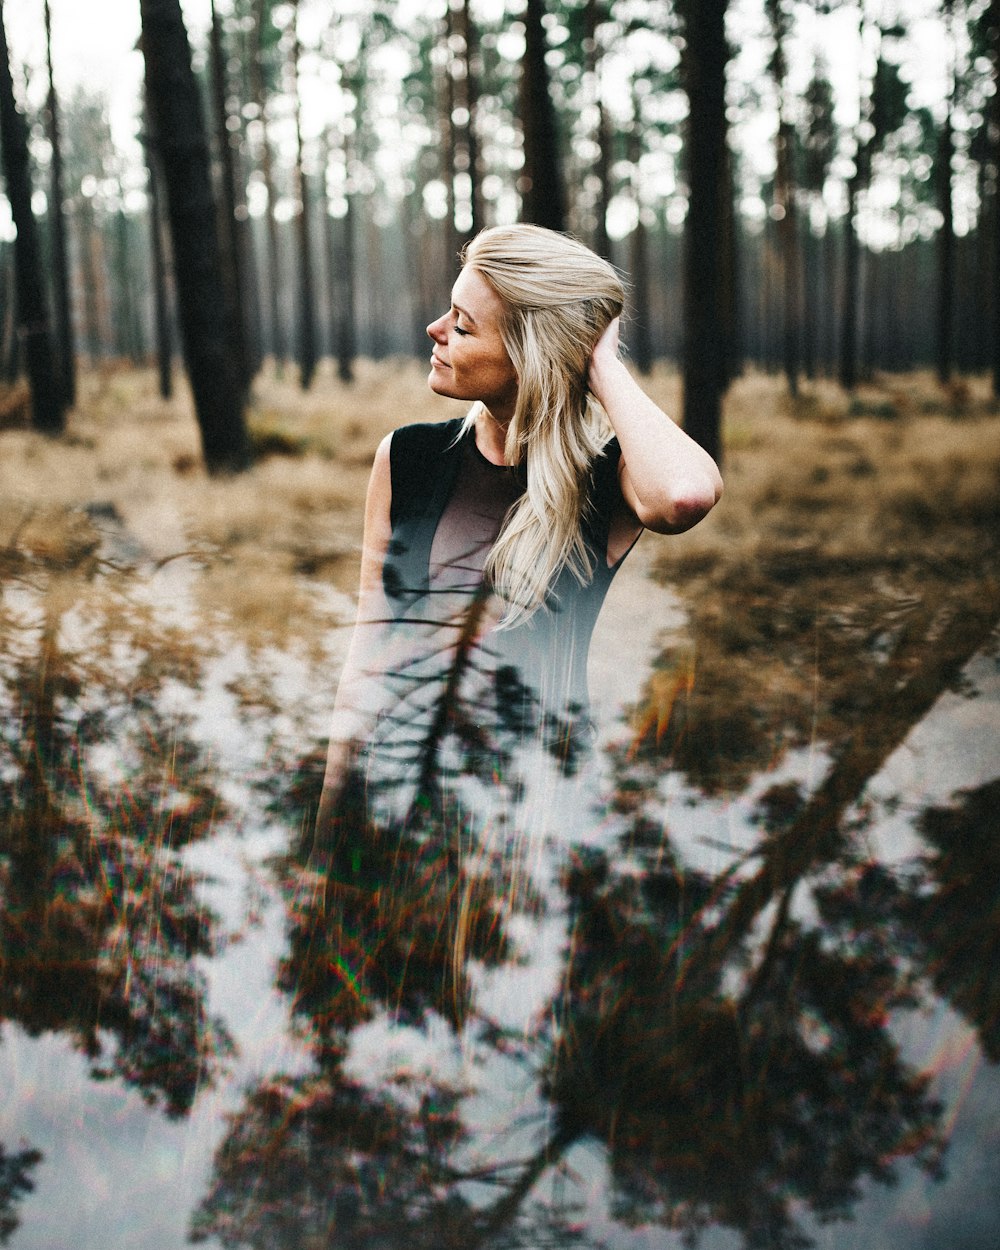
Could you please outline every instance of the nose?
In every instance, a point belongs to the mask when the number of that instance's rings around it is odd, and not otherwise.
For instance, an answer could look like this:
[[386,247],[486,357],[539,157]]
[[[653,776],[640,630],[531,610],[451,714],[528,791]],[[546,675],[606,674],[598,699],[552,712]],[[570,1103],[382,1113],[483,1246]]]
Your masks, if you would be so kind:
[[445,341],[447,337],[444,324],[447,318],[447,313],[443,315],[428,325],[426,331],[429,337],[437,343],[441,343]]

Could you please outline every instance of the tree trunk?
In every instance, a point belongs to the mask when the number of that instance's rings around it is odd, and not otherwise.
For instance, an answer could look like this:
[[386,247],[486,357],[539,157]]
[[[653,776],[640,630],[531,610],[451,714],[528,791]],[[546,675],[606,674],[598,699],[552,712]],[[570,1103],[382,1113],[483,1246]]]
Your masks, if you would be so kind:
[[254,11],[255,50],[250,59],[250,66],[253,100],[256,105],[262,130],[260,169],[266,193],[267,280],[270,339],[269,345],[279,371],[288,354],[287,339],[281,305],[282,281],[278,224],[275,215],[276,194],[267,119],[267,95],[263,73],[265,49],[264,30],[266,0],[255,0]]
[[987,106],[991,120],[990,132],[990,155],[993,172],[992,220],[989,226],[992,236],[991,260],[990,264],[992,296],[992,320],[989,349],[993,396],[1000,401],[1000,0],[990,0],[986,17],[990,55],[992,65],[993,95]]
[[485,207],[482,193],[477,113],[479,102],[479,62],[478,35],[470,10],[470,0],[463,0],[454,15],[455,30],[462,42],[462,81],[461,100],[466,112],[466,123],[460,128],[462,141],[461,160],[469,180],[469,203],[470,217],[467,229],[459,232],[465,242],[479,232],[485,224]]
[[801,358],[801,279],[798,219],[795,200],[795,191],[791,165],[794,137],[791,124],[783,118],[779,124],[776,182],[777,200],[783,211],[778,223],[783,291],[782,300],[783,365],[790,393],[794,398],[798,393],[798,383]]
[[598,151],[594,172],[598,182],[597,199],[594,209],[593,249],[604,258],[610,258],[610,240],[607,229],[607,215],[611,197],[610,182],[610,172],[612,137],[601,88],[601,71],[597,35],[597,28],[606,16],[604,6],[599,0],[587,0],[584,14],[586,71],[593,81],[593,101],[596,109],[595,130],[594,137]]
[[298,88],[300,49],[298,34],[298,0],[295,0],[292,24],[291,73],[295,102],[296,159],[295,176],[299,210],[296,220],[297,230],[299,283],[298,288],[298,361],[300,369],[300,382],[303,389],[309,389],[315,373],[318,352],[315,297],[313,278],[313,253],[310,182],[305,172],[301,117],[301,102]]
[[951,71],[951,85],[946,112],[938,138],[936,174],[937,205],[942,219],[937,238],[938,264],[938,281],[936,313],[936,369],[940,385],[947,385],[951,379],[953,365],[955,244],[952,181],[952,168],[954,152],[953,114],[956,79],[953,65]]
[[179,0],[139,0],[149,108],[165,176],[178,305],[186,365],[193,393],[206,465],[210,472],[243,469],[249,464],[249,440],[245,422],[243,378],[226,325],[226,304],[204,119]]
[[525,51],[522,67],[520,89],[520,118],[523,131],[524,153],[522,204],[521,216],[523,221],[560,231],[565,229],[566,214],[565,197],[562,180],[556,115],[549,88],[548,70],[545,58],[547,48],[543,22],[544,0],[527,0],[523,20],[525,28]]
[[247,347],[245,294],[246,290],[237,220],[237,187],[232,135],[228,127],[229,111],[226,103],[229,95],[223,34],[215,0],[210,1],[210,63],[217,152],[220,172],[219,221],[220,257],[228,311],[227,319],[232,339],[232,350],[238,362],[244,387],[248,389],[252,376]]
[[65,427],[65,411],[62,386],[55,367],[38,229],[33,215],[27,126],[24,116],[16,108],[7,44],[2,0],[0,0],[0,143],[7,196],[17,233],[14,250],[18,332],[23,344],[25,364],[32,396],[32,417],[35,427],[48,434],[59,434]]
[[653,361],[653,351],[651,338],[648,257],[648,238],[646,226],[642,218],[639,178],[639,161],[641,153],[641,123],[638,97],[633,101],[633,120],[629,135],[629,159],[631,163],[636,212],[636,225],[629,238],[629,270],[632,286],[632,299],[634,318],[631,328],[631,354],[637,369],[644,376],[651,372]]
[[[435,93],[438,110],[440,177],[445,189],[445,214],[443,222],[443,242],[442,273],[450,285],[462,243],[456,225],[456,207],[454,153],[457,145],[454,118],[456,107],[455,83],[449,54],[437,76]],[[454,17],[449,3],[443,18],[442,37],[444,45],[450,48],[454,24]],[[355,91],[356,99],[361,100],[361,88]]]
[[148,176],[149,207],[148,211],[153,288],[154,328],[158,372],[159,394],[165,401],[172,397],[172,360],[173,352],[168,291],[168,266],[165,247],[161,183],[163,178],[157,162],[155,140],[150,133],[149,109],[147,103],[144,145]]
[[132,262],[129,235],[129,221],[122,207],[114,213],[114,243],[113,260],[114,286],[116,293],[115,303],[112,311],[116,355],[129,359],[134,364],[139,365],[143,356],[143,335],[135,296],[136,284],[132,271]]
[[685,229],[683,306],[685,327],[683,358],[684,402],[684,429],[718,461],[721,455],[721,405],[728,378],[729,353],[725,335],[729,321],[727,264],[733,255],[728,234],[732,227],[731,195],[728,171],[725,84],[729,50],[724,29],[728,0],[686,0],[681,9],[685,42],[682,70],[689,106],[686,143],[689,198]]
[[[337,364],[337,373],[340,381],[348,385],[354,381],[353,366],[355,351],[354,325],[355,321],[353,221],[354,217],[353,194],[348,187],[345,192],[346,212],[340,220],[339,239],[340,247],[337,246],[337,219],[330,214],[328,205],[323,217],[327,264],[327,275],[331,353]],[[349,163],[349,138],[345,135],[341,135],[341,156],[346,170]],[[331,159],[333,146],[328,137],[327,146],[327,164]]]
[[860,179],[858,169],[860,153],[855,162],[856,167],[847,183],[848,203],[843,225],[844,237],[844,264],[839,351],[839,382],[847,390],[851,390],[857,385],[858,375],[857,360],[858,338],[858,299],[860,256],[860,249],[856,226],[857,201]]
[[787,66],[785,48],[789,19],[782,0],[768,0],[767,9],[774,45],[770,65],[778,100],[778,119],[774,189],[775,204],[778,211],[777,237],[781,278],[780,320],[782,337],[781,357],[790,395],[794,398],[798,393],[798,377],[800,366],[801,311],[800,302],[800,261],[793,164],[795,132],[787,116],[786,89]]
[[47,68],[49,84],[47,109],[48,117],[48,136],[51,147],[51,178],[49,212],[53,277],[53,288],[55,295],[55,322],[63,405],[71,409],[76,403],[76,346],[71,307],[68,247],[64,206],[62,145],[57,96],[54,83],[51,41],[51,17],[49,0],[45,0],[44,11]]

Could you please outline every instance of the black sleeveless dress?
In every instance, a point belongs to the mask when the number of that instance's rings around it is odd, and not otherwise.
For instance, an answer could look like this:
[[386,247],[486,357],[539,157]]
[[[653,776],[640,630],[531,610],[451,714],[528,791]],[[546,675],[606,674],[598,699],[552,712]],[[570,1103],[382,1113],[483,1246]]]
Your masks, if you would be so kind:
[[593,737],[587,686],[587,659],[593,627],[620,561],[608,567],[607,548],[611,521],[621,501],[617,477],[620,447],[613,438],[593,465],[586,493],[583,530],[594,573],[584,586],[568,569],[558,576],[545,605],[524,622],[498,629],[500,610],[483,579],[484,564],[506,514],[526,488],[526,467],[495,466],[477,449],[473,430],[461,435],[462,421],[412,425],[394,431],[391,443],[391,539],[383,567],[383,585],[389,612],[386,658],[384,711],[370,745],[369,779],[383,787],[422,791],[461,775],[500,777],[526,748],[544,751],[563,772],[573,773]]

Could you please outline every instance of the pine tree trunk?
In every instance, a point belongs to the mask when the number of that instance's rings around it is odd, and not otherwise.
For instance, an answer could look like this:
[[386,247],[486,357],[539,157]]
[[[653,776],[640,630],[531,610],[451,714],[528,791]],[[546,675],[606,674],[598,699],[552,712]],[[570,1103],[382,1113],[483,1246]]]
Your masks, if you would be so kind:
[[37,429],[49,434],[59,434],[66,426],[62,381],[56,372],[38,228],[33,215],[27,126],[24,115],[16,108],[4,21],[3,4],[0,0],[0,145],[7,196],[17,233],[14,251],[18,330],[23,346],[25,364],[32,396],[32,420]]
[[168,284],[168,266],[164,236],[164,219],[161,188],[162,176],[155,153],[155,141],[150,132],[149,110],[147,104],[144,146],[148,176],[149,207],[148,212],[153,290],[154,330],[158,373],[159,395],[165,400],[170,399],[173,393],[172,378],[173,351]]
[[947,111],[940,131],[936,163],[937,204],[942,219],[937,238],[938,264],[938,282],[936,315],[936,368],[938,380],[942,385],[947,385],[951,379],[953,364],[954,308],[954,267],[955,245],[952,182],[952,166],[954,151],[953,114],[954,78]]
[[[438,125],[441,180],[445,188],[445,214],[443,222],[443,244],[442,273],[450,284],[461,247],[462,240],[457,229],[454,156],[457,146],[454,118],[457,105],[454,76],[449,56],[437,77],[435,94],[438,107]],[[443,43],[450,48],[454,28],[454,17],[449,3],[443,19]],[[355,97],[360,100],[360,90]]]
[[214,0],[210,2],[210,66],[217,155],[219,163],[219,227],[220,257],[227,304],[227,322],[232,341],[231,348],[238,362],[245,390],[249,388],[252,376],[247,347],[245,296],[246,285],[238,234],[236,173],[232,137],[229,130],[227,100],[229,95],[223,34]]
[[848,204],[843,226],[844,234],[844,263],[839,352],[839,380],[842,387],[851,391],[858,383],[858,300],[860,252],[856,226],[857,200],[859,185],[859,176],[856,169],[847,182]]
[[718,461],[721,455],[722,398],[727,384],[729,356],[726,334],[729,318],[726,267],[733,254],[726,236],[732,225],[732,214],[726,203],[729,192],[725,83],[729,52],[725,31],[727,0],[685,0],[681,8],[685,41],[682,70],[689,106],[686,143],[689,198],[685,229],[684,276],[684,429]]
[[165,178],[179,314],[186,363],[193,393],[206,465],[211,472],[242,469],[249,463],[249,439],[245,422],[243,377],[226,326],[226,303],[202,105],[192,67],[191,52],[179,0],[139,0],[148,102]]
[[522,64],[520,91],[520,119],[522,124],[524,145],[522,220],[558,231],[566,229],[566,203],[562,180],[556,115],[550,94],[548,70],[545,58],[547,49],[543,22],[544,0],[527,0],[522,20],[525,28],[525,52]]
[[116,354],[136,364],[141,363],[143,354],[142,331],[135,296],[136,284],[133,277],[128,218],[120,207],[114,216],[114,250],[113,254],[115,301],[113,316]]
[[1000,0],[991,0],[987,10],[988,34],[992,66],[993,94],[988,106],[991,117],[990,140],[990,156],[994,174],[991,223],[987,228],[991,230],[992,240],[991,259],[992,317],[990,351],[993,396],[1000,401]]
[[295,99],[295,117],[296,151],[295,177],[299,210],[296,220],[299,283],[298,288],[298,360],[300,371],[300,383],[303,389],[309,389],[315,373],[318,351],[315,296],[313,277],[313,257],[311,188],[304,166],[304,149],[302,132],[301,103],[298,90],[300,49],[297,27],[299,0],[295,0],[292,24],[291,74]]
[[62,139],[59,120],[58,101],[54,83],[51,41],[51,17],[49,0],[45,0],[44,11],[47,68],[49,84],[47,109],[48,117],[48,136],[51,147],[51,186],[49,208],[51,228],[51,248],[55,302],[55,321],[63,404],[71,409],[76,403],[76,346],[71,307],[68,247],[64,205]]
[[598,153],[593,172],[598,181],[597,200],[594,211],[593,249],[601,256],[609,259],[611,249],[607,226],[607,217],[611,196],[610,184],[611,134],[608,118],[601,91],[599,52],[597,42],[597,29],[605,16],[604,7],[600,0],[587,0],[584,15],[585,31],[586,69],[594,85],[594,103],[596,110],[595,132],[594,138],[597,145]]
[[798,382],[800,367],[801,304],[800,297],[801,282],[798,223],[791,166],[791,151],[794,138],[790,124],[783,118],[779,124],[777,169],[776,176],[778,202],[783,210],[777,229],[781,253],[783,350],[782,358],[790,395],[798,395]]
[[478,35],[470,10],[470,0],[463,0],[454,15],[455,29],[462,42],[462,84],[461,99],[466,112],[466,123],[461,127],[462,157],[469,180],[469,197],[470,217],[468,229],[461,232],[464,242],[479,232],[485,224],[485,207],[482,193],[477,113],[479,105],[479,66]]
[[267,95],[263,73],[265,0],[256,0],[254,7],[255,50],[250,59],[250,70],[253,98],[262,128],[260,170],[266,193],[267,284],[270,339],[269,346],[279,371],[287,357],[288,347],[281,300],[282,282],[278,225],[275,215],[276,193],[267,116]]
[[639,104],[637,99],[634,103],[634,119],[629,135],[629,159],[632,164],[634,181],[633,191],[636,202],[636,225],[629,238],[629,270],[632,286],[632,303],[635,316],[630,329],[631,355],[639,372],[646,376],[652,371],[653,352],[650,328],[650,313],[647,230],[643,221],[639,192],[638,166],[641,153],[641,123],[638,112]]

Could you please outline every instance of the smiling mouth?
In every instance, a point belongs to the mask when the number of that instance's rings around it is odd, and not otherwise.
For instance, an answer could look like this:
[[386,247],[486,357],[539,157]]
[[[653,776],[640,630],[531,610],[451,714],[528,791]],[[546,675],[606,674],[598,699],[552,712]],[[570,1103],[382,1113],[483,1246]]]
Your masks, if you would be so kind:
[[430,359],[433,367],[444,369],[450,367],[443,362],[433,354]]

